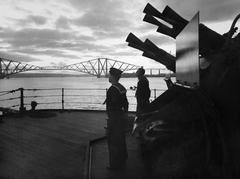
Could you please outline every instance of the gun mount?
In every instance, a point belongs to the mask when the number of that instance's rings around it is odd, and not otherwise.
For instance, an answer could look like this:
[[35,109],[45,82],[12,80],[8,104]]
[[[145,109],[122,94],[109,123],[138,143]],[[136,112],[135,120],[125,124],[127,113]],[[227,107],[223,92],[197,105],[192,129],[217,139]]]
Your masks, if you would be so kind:
[[[149,178],[169,177],[184,178],[192,177],[195,178],[240,178],[240,126],[239,122],[240,116],[240,83],[240,33],[234,36],[237,28],[235,26],[240,14],[235,18],[229,31],[225,34],[221,35],[200,23],[197,14],[192,20],[188,21],[183,18],[167,6],[162,13],[148,3],[144,10],[145,15],[144,20],[158,26],[158,32],[176,39],[177,47],[176,57],[172,56],[158,47],[147,39],[143,42],[131,33],[126,40],[130,46],[143,51],[143,55],[157,61],[176,73],[177,82],[171,87],[156,99],[150,103],[144,114],[136,116],[134,132],[140,132],[141,136],[142,159],[149,174]],[[172,26],[171,28],[159,22],[157,18],[161,19]],[[192,39],[187,38],[186,34],[194,35]],[[188,78],[194,75],[194,80]]]

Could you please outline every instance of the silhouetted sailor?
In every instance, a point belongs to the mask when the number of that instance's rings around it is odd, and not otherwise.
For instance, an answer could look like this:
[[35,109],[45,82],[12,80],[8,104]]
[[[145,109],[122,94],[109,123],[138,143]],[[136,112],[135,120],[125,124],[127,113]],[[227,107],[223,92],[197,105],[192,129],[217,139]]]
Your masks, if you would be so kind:
[[124,168],[127,157],[127,152],[125,136],[125,130],[127,119],[128,105],[128,101],[126,95],[126,91],[125,87],[121,84],[120,85],[119,80],[121,76],[122,71],[118,69],[112,68],[110,68],[109,74],[110,74],[109,78],[109,82],[113,85],[108,89],[107,93],[106,104],[106,108],[108,117],[107,124],[107,134],[109,154],[109,165],[108,169],[119,169]]
[[135,94],[137,101],[137,109],[136,111],[137,115],[138,115],[144,112],[145,108],[148,106],[149,102],[150,94],[151,92],[149,86],[149,82],[147,78],[145,76],[145,71],[142,67],[137,70],[136,74],[138,78],[137,89]]
[[172,88],[174,84],[173,83],[171,79],[171,75],[170,74],[166,74],[168,75],[165,75],[164,81],[165,81],[168,88],[168,89]]
[[36,101],[32,101],[31,104],[31,110],[34,111],[35,111],[37,104],[37,102]]

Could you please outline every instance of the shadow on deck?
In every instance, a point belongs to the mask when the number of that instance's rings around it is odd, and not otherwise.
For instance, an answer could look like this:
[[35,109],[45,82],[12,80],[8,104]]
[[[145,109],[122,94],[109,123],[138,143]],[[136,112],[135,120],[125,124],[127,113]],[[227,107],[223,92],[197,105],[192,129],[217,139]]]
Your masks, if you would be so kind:
[[138,145],[136,138],[129,135],[127,135],[126,140],[127,141],[128,159],[125,168],[121,170],[117,171],[113,171],[106,169],[108,168],[105,167],[109,165],[108,160],[109,159],[108,152],[107,142],[106,138],[100,138],[94,141],[90,142],[89,155],[89,167],[88,174],[86,178],[91,179],[131,179],[136,178],[140,179],[145,177],[146,176],[142,161],[141,160],[140,153]]

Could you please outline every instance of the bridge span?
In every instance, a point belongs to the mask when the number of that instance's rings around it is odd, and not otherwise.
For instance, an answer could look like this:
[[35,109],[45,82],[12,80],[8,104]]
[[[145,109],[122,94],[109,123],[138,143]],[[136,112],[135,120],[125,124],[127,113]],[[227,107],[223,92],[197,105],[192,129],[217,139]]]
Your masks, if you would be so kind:
[[[108,76],[109,68],[113,67],[121,70],[125,73],[134,73],[140,66],[120,61],[107,58],[98,58],[74,64],[63,66],[46,66],[42,67],[15,61],[8,59],[4,58],[0,58],[0,79],[2,79],[14,74],[29,71],[36,71],[57,70],[69,70],[84,73],[95,76],[99,78],[102,77],[106,77]],[[164,69],[158,69],[154,68],[156,69],[146,69],[146,73],[151,76],[152,75],[160,75],[160,71]]]

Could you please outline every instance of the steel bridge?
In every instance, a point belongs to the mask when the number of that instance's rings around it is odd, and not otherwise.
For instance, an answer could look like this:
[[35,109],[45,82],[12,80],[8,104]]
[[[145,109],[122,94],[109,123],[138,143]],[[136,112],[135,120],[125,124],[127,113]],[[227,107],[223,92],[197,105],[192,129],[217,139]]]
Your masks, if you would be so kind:
[[0,58],[0,79],[2,79],[11,75],[14,74],[27,71],[34,70],[40,70],[40,67],[28,64],[24,64],[20,62],[12,61],[14,60],[9,60],[4,58]]
[[11,60],[4,58],[0,58],[0,78],[5,78],[13,74],[29,71],[32,71],[37,70],[35,71],[44,70],[69,70],[76,71],[89,74],[89,75],[93,75],[99,77],[97,78],[104,76],[108,76],[108,72],[111,67],[117,68],[123,71],[123,72],[136,70],[140,67],[135,65],[124,62],[119,61],[110,59],[108,58],[99,58],[86,61],[74,64],[63,66],[48,66],[42,67],[23,63]]

